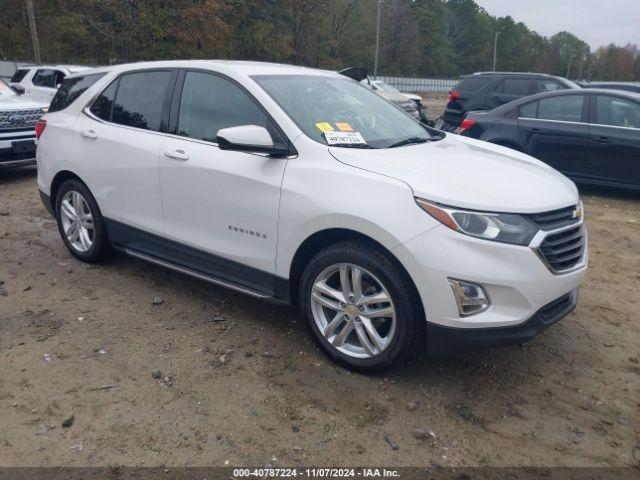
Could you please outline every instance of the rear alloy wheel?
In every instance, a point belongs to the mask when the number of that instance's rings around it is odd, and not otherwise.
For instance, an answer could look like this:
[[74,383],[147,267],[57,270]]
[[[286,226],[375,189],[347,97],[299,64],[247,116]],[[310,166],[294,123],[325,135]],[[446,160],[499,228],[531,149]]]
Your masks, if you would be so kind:
[[416,290],[407,274],[390,254],[376,246],[357,242],[344,242],[330,246],[316,254],[307,265],[300,281],[298,304],[308,323],[318,344],[330,358],[348,368],[364,372],[378,371],[388,367],[402,357],[408,356],[416,352],[415,344],[424,339],[424,318]]
[[103,259],[110,249],[102,216],[95,200],[85,185],[77,180],[68,180],[61,185],[56,196],[55,209],[59,230],[63,240],[69,251],[77,258],[82,261],[92,263]]
[[93,216],[86,200],[79,192],[72,190],[66,192],[61,201],[60,207],[60,216],[65,236],[70,245],[80,253],[84,253],[91,249],[95,236],[95,232]]

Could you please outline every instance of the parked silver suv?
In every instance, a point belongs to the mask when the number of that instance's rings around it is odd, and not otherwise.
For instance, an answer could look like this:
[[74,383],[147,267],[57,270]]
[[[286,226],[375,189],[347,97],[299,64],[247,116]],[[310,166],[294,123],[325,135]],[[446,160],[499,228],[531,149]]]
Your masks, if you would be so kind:
[[16,93],[4,82],[0,81],[0,168],[16,167],[36,164],[36,138],[35,127],[41,116],[45,113],[46,109],[42,103],[35,100],[22,97]]

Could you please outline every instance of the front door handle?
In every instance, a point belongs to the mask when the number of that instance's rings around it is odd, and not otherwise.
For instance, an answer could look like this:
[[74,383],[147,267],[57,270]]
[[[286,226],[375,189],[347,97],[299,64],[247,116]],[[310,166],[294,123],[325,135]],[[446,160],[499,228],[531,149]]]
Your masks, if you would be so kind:
[[535,128],[526,129],[527,133],[534,135],[538,135],[542,133],[543,132],[539,129]]
[[594,136],[596,137],[592,137],[592,140],[598,143],[605,144],[611,143],[611,139],[609,137],[603,136]]
[[83,130],[81,133],[82,136],[89,139],[96,139],[97,137],[97,135],[95,131],[91,129],[89,130]]
[[186,161],[189,159],[189,155],[185,152],[182,150],[174,150],[170,151],[164,151],[164,155],[167,157],[175,160]]

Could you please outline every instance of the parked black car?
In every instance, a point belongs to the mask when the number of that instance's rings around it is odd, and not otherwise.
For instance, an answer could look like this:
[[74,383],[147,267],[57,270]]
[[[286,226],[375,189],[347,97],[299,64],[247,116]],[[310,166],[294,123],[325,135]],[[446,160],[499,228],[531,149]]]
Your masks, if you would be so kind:
[[436,124],[436,128],[441,128],[445,130],[452,130],[458,127],[469,111],[487,111],[512,101],[535,93],[569,89],[577,89],[582,88],[577,84],[564,78],[538,73],[484,72],[479,72],[462,78],[452,89],[440,125]]
[[542,93],[515,101],[488,112],[470,112],[462,123],[461,134],[509,147],[536,157],[578,182],[640,189],[640,94],[615,90],[593,89],[583,89]]
[[620,82],[592,82],[588,83],[582,83],[581,86],[585,88],[592,88],[620,90],[633,92],[640,93],[640,83]]

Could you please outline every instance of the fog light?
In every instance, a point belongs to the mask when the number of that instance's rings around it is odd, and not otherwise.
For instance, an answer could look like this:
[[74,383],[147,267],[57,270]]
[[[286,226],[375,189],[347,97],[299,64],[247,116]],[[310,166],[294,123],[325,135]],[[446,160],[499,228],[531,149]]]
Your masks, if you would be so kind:
[[483,288],[479,285],[464,281],[450,278],[448,279],[455,298],[458,311],[460,317],[465,317],[477,314],[487,310],[490,305],[490,300]]

